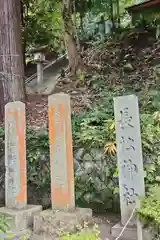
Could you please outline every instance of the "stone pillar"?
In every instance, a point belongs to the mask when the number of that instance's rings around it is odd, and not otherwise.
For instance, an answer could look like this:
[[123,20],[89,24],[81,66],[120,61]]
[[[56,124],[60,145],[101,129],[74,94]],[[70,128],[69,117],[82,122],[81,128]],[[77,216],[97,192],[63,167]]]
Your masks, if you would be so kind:
[[26,127],[25,108],[25,104],[21,102],[14,102],[8,103],[5,107],[5,165],[6,169],[5,182],[5,199],[7,208],[14,208],[21,209],[26,207],[27,203],[27,185],[26,162],[26,143],[25,139],[26,135]]
[[51,193],[52,209],[70,209],[75,208],[74,184],[74,169],[73,164],[72,141],[71,119],[70,98],[68,95],[61,93],[63,94],[56,94],[49,96],[48,100],[49,104],[49,128],[50,150],[50,156],[51,178]]
[[[143,161],[142,156],[141,137],[140,128],[139,115],[138,98],[134,95],[127,95],[129,96],[116,97],[114,100],[114,107],[116,130],[117,156],[119,177],[120,198],[121,216],[121,224],[124,226],[130,217],[137,203],[139,196],[144,196],[145,193],[144,180]],[[134,218],[130,221],[128,225],[132,226],[136,225],[135,213]],[[132,235],[130,230],[127,239],[133,239],[131,235]],[[113,227],[112,231],[117,229]],[[137,233],[135,233],[136,238],[137,240]],[[115,235],[114,233],[114,237],[118,237]]]
[[59,239],[59,232],[67,232],[72,233],[77,229],[77,225],[83,226],[84,223],[91,221],[92,217],[92,209],[75,208],[74,183],[74,169],[73,164],[72,141],[71,119],[70,98],[67,94],[60,93],[49,96],[48,100],[49,104],[49,128],[50,150],[50,158],[51,180],[51,195],[52,209],[49,209],[42,212],[34,218],[34,234],[33,236],[37,239],[50,239],[50,235],[54,239]]
[[[25,104],[21,102],[10,102],[5,107],[5,166],[6,170],[5,175],[5,207],[0,208],[0,213],[10,218],[8,223],[10,227],[12,233],[10,239],[24,239],[22,238],[19,237],[26,235],[24,234],[30,235],[28,228],[32,226],[33,222],[33,215],[41,212],[42,208],[41,206],[27,205],[27,181],[26,158],[26,125],[25,108]],[[9,239],[6,232],[4,239]]]
[[38,87],[41,87],[43,82],[43,66],[42,62],[38,61],[40,62],[37,62],[37,83]]

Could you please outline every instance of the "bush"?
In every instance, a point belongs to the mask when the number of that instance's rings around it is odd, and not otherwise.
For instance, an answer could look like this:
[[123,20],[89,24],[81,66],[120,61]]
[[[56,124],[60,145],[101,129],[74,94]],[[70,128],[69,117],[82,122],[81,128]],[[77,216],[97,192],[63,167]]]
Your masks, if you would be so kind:
[[93,233],[81,233],[79,234],[70,235],[68,234],[67,236],[67,234],[60,238],[60,240],[100,240],[100,238],[99,238]]
[[42,130],[39,132],[35,132],[35,131],[31,129],[27,129],[27,139],[26,137],[27,145],[27,157],[28,183],[32,185],[33,186],[35,186],[43,192],[50,188],[50,176],[49,172],[50,168],[49,163],[49,141],[48,134],[47,130]]
[[141,200],[139,209],[137,210],[137,214],[139,218],[144,224],[146,226],[153,232],[155,233],[155,238],[153,238],[158,240],[160,236],[160,187],[158,186],[154,187],[151,188],[153,189],[150,189],[146,197],[142,198]]
[[88,229],[86,225],[84,229],[80,228],[80,231],[79,232],[75,234],[63,233],[59,234],[61,235],[60,240],[100,240],[99,235],[100,232],[99,231],[96,225],[95,225],[92,230],[88,230]]
[[3,233],[7,232],[8,231],[10,227],[8,223],[9,222],[9,218],[5,217],[4,215],[0,215],[0,234]]
[[[73,128],[74,146],[80,146],[89,152],[88,147],[93,148],[102,149],[102,153],[106,152],[99,166],[99,163],[94,161],[93,156],[90,162],[90,167],[84,167],[84,161],[80,163],[82,167],[81,174],[75,174],[76,182],[76,192],[77,200],[86,201],[90,203],[94,201],[101,204],[107,208],[113,208],[113,202],[117,203],[119,197],[118,194],[118,182],[117,163],[115,154],[116,152],[114,119],[113,106],[113,96],[122,95],[126,94],[125,89],[121,88],[113,92],[105,90],[105,97],[102,92],[101,101],[98,106],[93,107],[92,109],[80,115],[74,116],[73,121]],[[160,180],[160,151],[159,145],[160,133],[159,120],[153,117],[155,111],[159,110],[159,105],[158,105],[160,98],[159,92],[151,92],[145,96],[143,92],[139,94],[140,102],[140,113],[141,131],[144,165],[146,173],[145,181],[146,185],[146,191],[152,185],[157,184]]]

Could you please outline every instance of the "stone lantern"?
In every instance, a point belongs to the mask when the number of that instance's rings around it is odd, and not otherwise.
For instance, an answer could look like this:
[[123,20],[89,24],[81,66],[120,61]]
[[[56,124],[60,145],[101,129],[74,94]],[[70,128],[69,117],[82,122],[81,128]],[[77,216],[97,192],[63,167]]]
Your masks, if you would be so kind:
[[34,60],[37,65],[37,85],[40,86],[42,85],[43,81],[43,65],[46,61],[45,60],[45,55],[47,48],[47,46],[42,46],[42,47],[30,49],[32,50],[30,51],[34,56]]
[[101,37],[101,40],[104,40],[105,36],[105,23],[104,16],[101,16],[101,18],[99,22],[97,22],[98,26],[98,31]]

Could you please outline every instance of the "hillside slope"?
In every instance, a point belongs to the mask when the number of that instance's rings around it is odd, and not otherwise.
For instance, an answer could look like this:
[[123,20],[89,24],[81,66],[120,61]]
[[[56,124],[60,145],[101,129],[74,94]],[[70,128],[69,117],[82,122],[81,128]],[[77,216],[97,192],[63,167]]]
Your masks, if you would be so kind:
[[[136,33],[127,34],[119,40],[115,41],[109,41],[102,44],[98,44],[98,46],[90,47],[84,52],[83,57],[87,66],[84,81],[78,80],[72,80],[68,77],[60,80],[56,86],[54,93],[63,92],[67,93],[71,95],[71,105],[73,114],[83,111],[86,108],[91,108],[93,102],[99,101],[103,87],[101,90],[100,85],[104,85],[112,91],[119,86],[129,89],[133,89],[137,92],[146,89],[147,92],[149,88],[159,89],[160,85],[160,42],[156,41],[153,35],[149,33]],[[47,126],[47,97],[45,96],[29,95],[27,105],[27,116],[29,125],[34,127]]]

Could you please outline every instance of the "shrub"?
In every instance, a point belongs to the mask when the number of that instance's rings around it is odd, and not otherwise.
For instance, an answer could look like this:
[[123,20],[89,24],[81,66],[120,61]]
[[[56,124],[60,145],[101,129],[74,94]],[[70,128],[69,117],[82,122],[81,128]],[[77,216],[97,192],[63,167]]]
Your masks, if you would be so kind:
[[155,233],[155,238],[153,238],[158,240],[160,236],[160,187],[158,186],[154,187],[151,188],[153,189],[150,189],[146,197],[142,198],[141,200],[139,209],[137,210],[137,214],[139,218],[144,224],[146,226],[153,232]]
[[4,215],[0,215],[0,235],[8,231],[10,227],[9,224],[9,218],[5,217]]
[[68,234],[67,234],[61,237],[60,240],[100,240],[100,238],[99,238],[93,233],[79,233],[75,234],[72,235]]
[[90,228],[90,231],[86,225],[84,229],[80,228],[79,230],[81,230],[77,233],[73,234],[66,233],[62,233],[61,232],[60,237],[61,235],[60,240],[100,240],[99,235],[100,232],[99,231],[97,226],[95,225],[92,230]]
[[[118,182],[117,163],[115,153],[116,149],[115,138],[115,132],[113,106],[113,96],[125,94],[125,90],[121,88],[114,92],[106,92],[104,97],[102,92],[101,101],[98,106],[92,107],[94,108],[79,115],[73,117],[73,129],[74,145],[84,147],[89,153],[88,147],[93,148],[102,149],[102,152],[106,153],[101,161],[101,164],[96,163],[93,158],[90,161],[90,168],[85,168],[83,162],[81,164],[82,168],[81,174],[75,174],[76,182],[77,183],[76,187],[77,200],[83,200],[89,202],[99,202],[107,208],[113,208],[112,202],[118,202]],[[154,119],[154,111],[157,111],[158,107],[158,101],[160,100],[158,92],[150,92],[147,96],[143,94],[143,96],[140,94],[140,112],[142,112],[140,116],[142,144],[144,165],[146,173],[145,181],[146,185],[146,191],[152,185],[157,184],[160,180],[160,152],[159,143],[160,135],[159,118]]]

